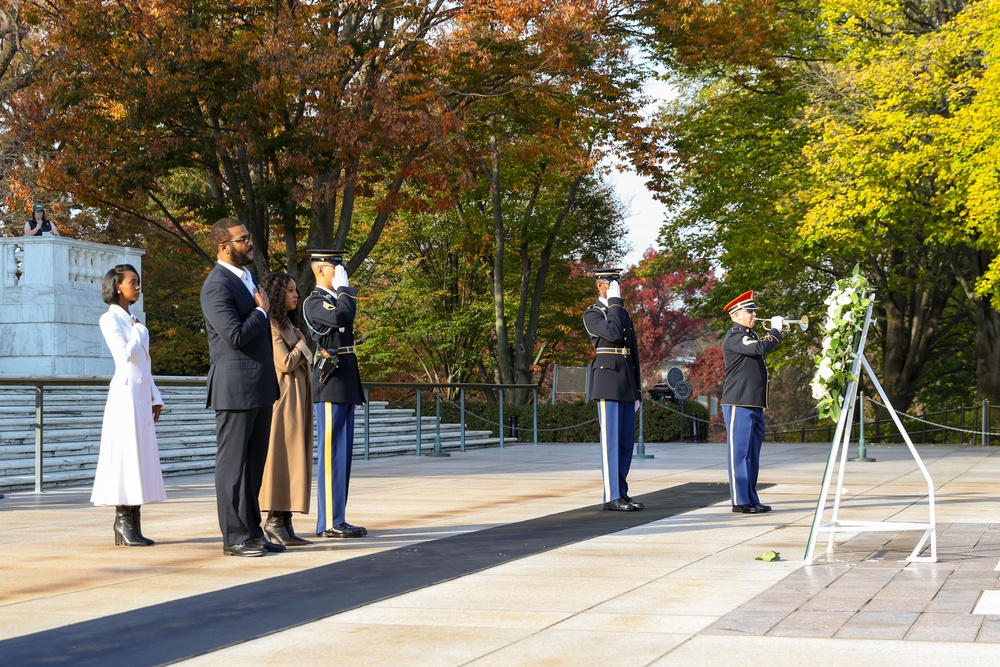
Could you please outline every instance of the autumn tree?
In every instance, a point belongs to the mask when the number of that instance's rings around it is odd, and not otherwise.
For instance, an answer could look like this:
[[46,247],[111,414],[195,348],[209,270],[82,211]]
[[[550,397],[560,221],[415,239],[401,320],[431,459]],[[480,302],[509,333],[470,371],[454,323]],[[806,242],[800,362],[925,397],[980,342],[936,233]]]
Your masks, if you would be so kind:
[[[624,235],[619,214],[611,210],[581,204],[581,196],[606,151],[630,141],[640,127],[640,87],[644,72],[629,57],[630,38],[613,4],[600,2],[528,2],[499,20],[493,12],[481,13],[456,36],[488,53],[505,44],[511,75],[505,96],[481,100],[459,133],[467,160],[460,167],[463,179],[470,184],[468,196],[456,199],[456,211],[463,225],[482,230],[491,238],[491,261],[487,271],[493,304],[496,359],[494,369],[496,382],[524,384],[533,382],[533,367],[543,359],[546,344],[539,337],[550,274],[563,256],[582,258],[578,239],[587,229],[598,228],[608,236]],[[531,393],[520,390],[512,399],[524,403]],[[609,245],[603,256],[614,258],[618,249]]]
[[[481,220],[476,216],[462,216],[454,209],[435,214],[400,214],[396,233],[386,236],[370,257],[371,262],[363,268],[366,285],[362,324],[373,367],[395,379],[422,379],[435,382],[492,382],[495,378],[497,353],[489,272],[493,258],[493,245]],[[587,300],[593,298],[592,280],[587,277],[583,262],[592,267],[609,253],[621,253],[621,208],[607,186],[585,178],[576,211],[571,215],[550,266],[536,337],[536,353],[531,361],[532,379],[540,382],[551,363],[578,363],[589,347],[580,327],[580,316]]]
[[[6,211],[17,211],[17,201],[31,195],[20,191],[16,186],[12,188],[11,176],[20,164],[33,159],[35,152],[25,140],[25,133],[17,124],[9,122],[10,114],[9,100],[17,92],[27,87],[35,80],[38,66],[43,59],[31,34],[30,28],[24,19],[21,2],[12,2],[0,8],[0,117],[3,121],[0,125],[0,203]],[[13,220],[7,233],[17,232],[20,226],[19,221]],[[6,226],[6,222],[0,221],[0,231]]]
[[681,270],[663,270],[669,263],[662,260],[660,251],[648,248],[637,266],[631,267],[622,279],[623,297],[631,312],[642,357],[642,380],[646,387],[659,383],[664,366],[678,354],[693,355],[698,351],[695,345],[713,334],[709,321],[695,316],[689,310],[689,304],[712,289],[714,281],[711,275],[697,275]]
[[[987,228],[963,226],[965,190],[957,145],[963,145],[971,117],[964,115],[984,74],[977,53],[990,53],[993,42],[979,38],[990,22],[963,20],[963,3],[873,3],[859,2],[771,5],[781,31],[764,50],[771,62],[763,68],[731,49],[723,56],[692,62],[671,53],[671,65],[689,81],[680,102],[661,116],[673,137],[665,150],[679,168],[663,180],[664,192],[681,206],[660,237],[667,246],[689,244],[704,258],[716,258],[726,271],[723,291],[705,303],[716,307],[746,288],[759,289],[772,312],[816,315],[830,280],[857,262],[878,288],[877,335],[871,338],[873,352],[881,345],[881,374],[894,405],[903,409],[958,356],[962,318],[976,317],[976,335],[992,342],[976,344],[977,368],[995,368],[988,351],[997,349],[989,306],[984,311],[983,277],[992,257]],[[979,374],[980,396],[992,394],[989,374]],[[964,26],[964,39],[948,38]]]
[[[450,110],[461,102],[435,93],[435,49],[428,37],[459,14],[462,6],[443,2],[241,2],[166,0],[156,2],[81,3],[58,0],[37,5],[33,17],[58,55],[49,66],[39,95],[46,101],[42,119],[21,117],[34,125],[39,142],[59,142],[61,150],[38,178],[54,189],[71,190],[80,201],[117,212],[161,230],[211,263],[198,237],[200,228],[226,214],[243,219],[255,239],[257,270],[269,272],[272,251],[281,259],[272,263],[302,277],[304,244],[335,245],[351,249],[351,271],[363,261],[384,230],[403,185],[454,124]],[[358,201],[371,199],[374,216],[355,228]]]

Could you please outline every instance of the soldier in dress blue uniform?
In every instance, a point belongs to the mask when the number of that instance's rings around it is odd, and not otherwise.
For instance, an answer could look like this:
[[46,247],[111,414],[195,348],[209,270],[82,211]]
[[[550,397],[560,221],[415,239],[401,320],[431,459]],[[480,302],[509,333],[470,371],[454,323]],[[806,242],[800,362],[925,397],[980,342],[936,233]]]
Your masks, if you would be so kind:
[[342,251],[328,250],[309,250],[312,269],[316,280],[316,288],[303,302],[304,318],[317,345],[312,372],[312,385],[318,448],[318,516],[316,534],[326,537],[345,538],[359,538],[367,535],[367,529],[346,523],[346,509],[353,452],[354,418],[355,406],[365,403],[355,350],[353,324],[356,313],[357,290],[350,287]]
[[620,287],[620,269],[603,268],[594,271],[599,298],[597,302],[586,310],[583,318],[585,327],[595,348],[595,357],[591,364],[589,373],[588,400],[596,400],[601,434],[604,509],[612,511],[634,511],[643,509],[643,504],[629,497],[626,478],[631,465],[635,432],[635,415],[641,400],[639,363],[635,333],[629,313],[624,307]]
[[765,357],[782,339],[783,317],[771,318],[772,329],[760,339],[752,330],[755,323],[757,306],[754,301],[754,291],[747,291],[727,304],[725,309],[734,323],[723,340],[725,379],[721,403],[728,436],[728,470],[733,512],[750,514],[770,511],[771,507],[761,503],[756,491],[760,461],[760,453],[765,429],[763,413],[767,406],[768,390],[768,375]]

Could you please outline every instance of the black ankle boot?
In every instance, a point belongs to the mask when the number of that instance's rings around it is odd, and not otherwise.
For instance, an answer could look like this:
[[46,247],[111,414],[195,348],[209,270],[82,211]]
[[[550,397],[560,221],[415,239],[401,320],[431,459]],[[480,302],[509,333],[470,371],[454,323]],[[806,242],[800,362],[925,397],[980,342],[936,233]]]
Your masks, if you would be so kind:
[[155,544],[154,540],[147,538],[142,534],[141,527],[141,521],[140,510],[141,506],[131,506],[131,510],[134,528],[136,537],[141,541],[145,542],[148,545],[153,545]]
[[136,534],[132,514],[131,506],[116,506],[116,515],[113,527],[115,535],[115,545],[138,546],[147,546],[147,544],[139,539]]

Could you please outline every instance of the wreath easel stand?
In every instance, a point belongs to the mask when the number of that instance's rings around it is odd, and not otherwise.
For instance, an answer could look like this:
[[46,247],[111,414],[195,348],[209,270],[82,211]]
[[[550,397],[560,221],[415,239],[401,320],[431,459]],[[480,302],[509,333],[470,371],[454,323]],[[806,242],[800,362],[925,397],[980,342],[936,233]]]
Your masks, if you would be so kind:
[[[863,354],[869,329],[872,322],[872,305],[868,304],[863,327],[854,354],[850,377],[858,378],[849,382],[845,390],[844,407],[840,414],[825,468],[821,492],[818,500],[804,557],[806,565],[813,563],[816,544],[820,533],[830,533],[826,553],[833,553],[836,533],[887,531],[923,531],[923,535],[908,558],[907,562],[937,562],[934,484],[925,466],[872,368]],[[840,519],[840,512],[850,433],[848,425],[852,424],[857,399],[858,385],[862,369],[871,380],[909,449],[927,484],[929,519],[927,523],[880,521],[855,521]],[[830,522],[822,523],[835,467],[837,470],[837,481]],[[927,557],[920,555],[929,542],[930,553]]]

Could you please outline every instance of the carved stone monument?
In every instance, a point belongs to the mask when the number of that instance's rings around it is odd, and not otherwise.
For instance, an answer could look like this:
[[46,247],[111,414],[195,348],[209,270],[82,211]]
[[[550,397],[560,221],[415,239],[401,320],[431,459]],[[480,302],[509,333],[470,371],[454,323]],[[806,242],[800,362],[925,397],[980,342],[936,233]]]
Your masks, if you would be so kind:
[[[0,238],[0,377],[110,377],[114,372],[114,364],[99,327],[98,320],[108,307],[101,299],[101,281],[105,273],[117,264],[129,263],[141,272],[142,250],[105,245],[59,237],[30,237]],[[130,310],[144,322],[142,299]]]

